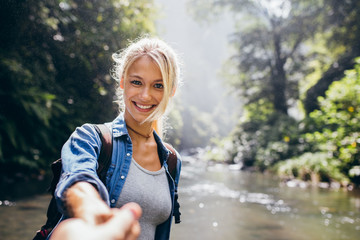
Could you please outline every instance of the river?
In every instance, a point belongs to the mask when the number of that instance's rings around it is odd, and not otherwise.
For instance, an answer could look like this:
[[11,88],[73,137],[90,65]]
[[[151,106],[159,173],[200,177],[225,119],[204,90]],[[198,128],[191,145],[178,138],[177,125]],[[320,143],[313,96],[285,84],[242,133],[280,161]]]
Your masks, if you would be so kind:
[[[171,240],[198,239],[256,240],[306,240],[310,239],[319,240],[325,240],[359,239],[360,233],[360,195],[353,191],[321,189],[282,186],[277,179],[272,176],[256,173],[230,170],[227,165],[217,165],[207,166],[201,161],[196,161],[196,163],[190,164],[184,161],[179,189],[179,196],[182,215],[181,224],[174,224],[171,235]],[[1,200],[0,205],[0,239],[12,240],[31,239],[37,227],[41,226],[45,219],[46,209],[49,199],[49,195],[37,195],[30,198],[19,200],[14,202]]]

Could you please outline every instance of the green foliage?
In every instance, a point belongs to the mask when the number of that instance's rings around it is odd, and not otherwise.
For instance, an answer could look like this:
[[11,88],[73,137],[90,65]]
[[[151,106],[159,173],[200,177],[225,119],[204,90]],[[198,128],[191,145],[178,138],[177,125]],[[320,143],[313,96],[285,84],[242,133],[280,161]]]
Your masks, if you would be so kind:
[[155,12],[151,5],[151,1],[138,0],[132,1],[110,0],[97,1],[69,0],[21,0],[17,1],[3,0],[1,6],[2,26],[0,36],[0,79],[2,84],[0,91],[0,172],[2,176],[32,169],[36,171],[42,168],[49,169],[47,164],[59,156],[61,146],[75,127],[86,122],[98,123],[112,120],[117,115],[117,108],[113,103],[113,98],[116,86],[108,71],[112,67],[111,54],[128,44],[128,39],[133,39],[145,33],[153,33]]
[[309,52],[306,57],[307,57],[308,61],[304,63],[307,67],[307,73],[305,77],[300,80],[299,84],[300,98],[303,99],[306,97],[306,94],[310,87],[314,86],[321,78],[324,73],[330,69],[334,62],[346,51],[346,46],[339,44],[335,47],[329,48],[328,39],[333,35],[329,32],[324,32],[326,33],[318,32],[313,38],[308,40],[306,45],[310,48]]
[[[279,161],[286,159],[298,153],[302,146],[301,141],[298,137],[299,133],[298,123],[292,118],[283,114],[273,114],[275,113],[263,117],[262,120],[259,116],[258,118],[245,121],[237,127],[233,136],[233,146],[236,146],[230,151],[234,159],[241,160],[245,166],[255,166],[259,168],[259,170],[263,170]],[[258,116],[262,115],[261,111],[257,112]]]
[[319,178],[318,181],[336,181],[341,182],[345,185],[350,182],[360,185],[360,124],[360,58],[357,58],[357,64],[354,69],[346,71],[345,76],[341,81],[334,82],[329,88],[324,97],[319,97],[320,109],[314,111],[310,114],[310,118],[302,122],[305,126],[304,139],[308,147],[303,149],[303,154],[280,163],[276,165],[277,170],[280,175],[286,178],[299,178],[303,180],[308,180],[311,178]]
[[305,96],[302,100],[305,111],[309,113],[319,108],[318,96],[324,96],[326,91],[331,83],[341,79],[344,75],[345,70],[352,69],[355,63],[353,59],[360,55],[360,46],[357,41],[360,37],[360,14],[358,14],[360,7],[360,2],[356,0],[343,1],[331,0],[323,2],[323,11],[321,15],[320,27],[321,31],[317,33],[309,46],[311,47],[310,53],[307,57],[309,63],[311,64],[315,74],[306,77],[307,86],[302,89],[306,89]]
[[[330,153],[334,159],[341,160],[340,169],[345,175],[350,175],[350,170],[360,166],[360,91],[360,58],[357,58],[357,64],[354,69],[346,71],[345,76],[341,81],[334,82],[326,93],[326,97],[319,97],[320,109],[311,113],[310,117],[314,125],[313,128],[319,130],[306,134],[307,141],[315,145],[319,150]],[[359,184],[359,176],[352,176],[351,178],[355,183]]]
[[299,156],[278,164],[274,167],[276,170],[279,176],[285,179],[290,179],[297,178],[306,181],[312,180],[314,183],[323,182],[329,182],[334,181],[341,182],[346,185],[349,181],[345,174],[342,173],[339,168],[340,161],[332,158],[325,152],[319,152],[311,153],[307,152]]

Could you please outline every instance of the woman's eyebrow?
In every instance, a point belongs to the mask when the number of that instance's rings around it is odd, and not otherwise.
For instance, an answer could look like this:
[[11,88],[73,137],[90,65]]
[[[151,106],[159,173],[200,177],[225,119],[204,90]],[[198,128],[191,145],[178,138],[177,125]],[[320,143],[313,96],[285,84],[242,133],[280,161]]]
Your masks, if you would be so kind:
[[[142,80],[144,79],[140,76],[136,74],[132,74],[130,75],[129,76],[129,77],[136,78]],[[155,82],[163,82],[163,79],[157,79],[155,80],[153,81]]]
[[130,77],[134,77],[139,79],[143,79],[141,76],[134,74],[128,76]]

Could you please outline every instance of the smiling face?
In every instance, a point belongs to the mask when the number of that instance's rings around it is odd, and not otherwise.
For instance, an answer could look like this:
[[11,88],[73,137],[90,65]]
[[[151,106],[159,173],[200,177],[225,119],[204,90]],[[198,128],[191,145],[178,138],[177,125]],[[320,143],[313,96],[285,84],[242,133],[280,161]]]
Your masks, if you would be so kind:
[[148,56],[144,55],[136,60],[128,69],[125,78],[121,80],[120,87],[124,90],[123,95],[125,106],[125,111],[124,116],[127,123],[135,121],[138,124],[143,123],[154,111],[158,106],[163,98],[164,92],[164,86],[161,71],[154,61]]

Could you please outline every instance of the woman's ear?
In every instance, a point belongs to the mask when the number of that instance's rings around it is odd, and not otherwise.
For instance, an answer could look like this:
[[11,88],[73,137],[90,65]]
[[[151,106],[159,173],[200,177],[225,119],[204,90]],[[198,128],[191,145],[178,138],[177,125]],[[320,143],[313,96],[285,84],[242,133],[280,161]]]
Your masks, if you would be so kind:
[[119,85],[121,89],[124,89],[124,78],[121,78],[120,83],[120,85]]

